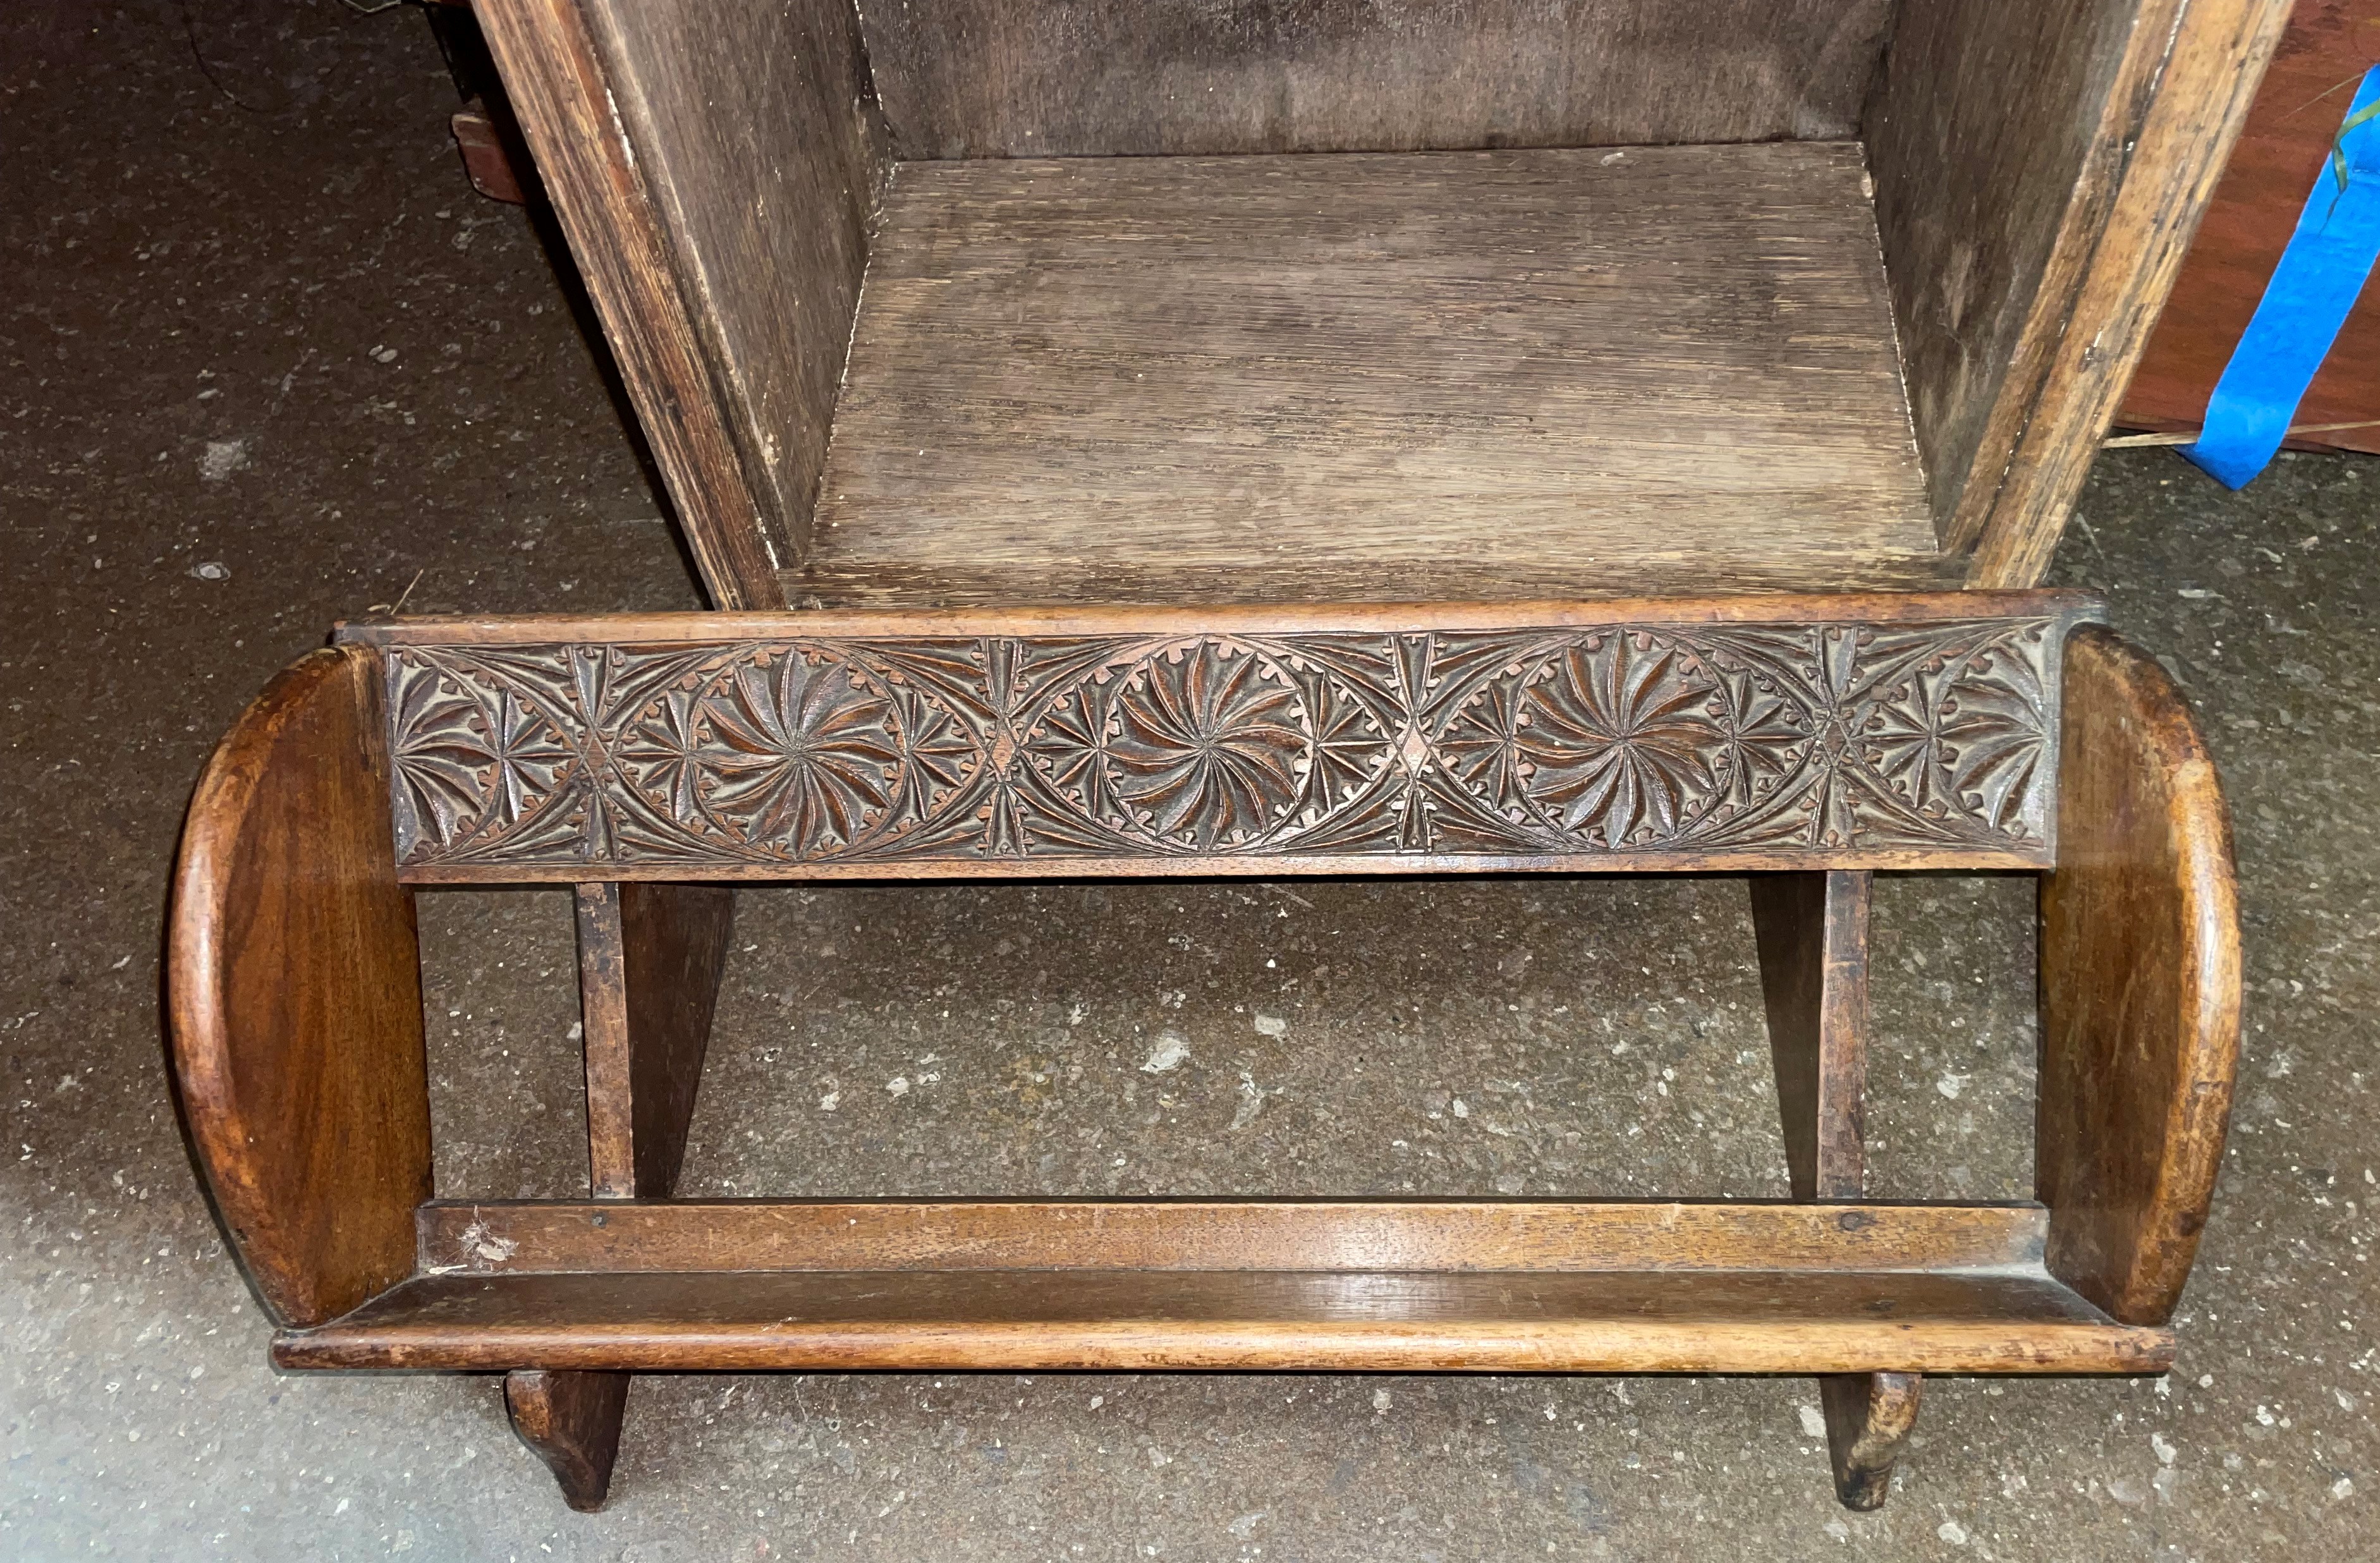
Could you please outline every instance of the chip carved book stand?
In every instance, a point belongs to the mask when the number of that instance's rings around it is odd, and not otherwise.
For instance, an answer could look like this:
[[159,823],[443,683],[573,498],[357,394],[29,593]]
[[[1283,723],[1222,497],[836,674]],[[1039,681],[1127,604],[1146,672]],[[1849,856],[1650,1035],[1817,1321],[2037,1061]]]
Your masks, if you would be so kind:
[[[2239,965],[2228,819],[2179,691],[2084,596],[2034,589],[2288,10],[2284,0],[1604,0],[1402,8],[1267,0],[1227,27],[1203,0],[474,0],[504,89],[718,614],[357,622],[283,674],[235,724],[198,785],[178,863],[167,969],[176,1080],[195,1153],[288,1368],[498,1372],[516,1427],[580,1508],[602,1502],[634,1373],[874,1369],[1713,1373],[1820,1375],[1838,1494],[1857,1508],[1883,1502],[1927,1375],[2160,1373],[2218,1165],[2238,1041]],[[1750,886],[1791,1200],[1231,1199],[674,1200],[738,885],[847,879],[1740,873]],[[1861,1122],[1871,877],[1912,869],[2040,876],[2037,1201],[1952,1206],[1866,1198]],[[415,888],[570,884],[577,913],[590,1173],[584,1201],[443,1201],[433,1190]]]
[[[404,621],[354,625],[276,680],[228,736],[200,782],[180,862],[169,975],[184,1107],[225,1221],[260,1294],[279,1318],[283,1366],[503,1370],[516,1424],[582,1508],[601,1499],[633,1371],[907,1368],[1819,1373],[1840,1491],[1855,1506],[1879,1503],[1925,1373],[2158,1373],[2172,1358],[2166,1319],[2188,1269],[2217,1163],[2236,1040],[2238,980],[2226,821],[2210,769],[2171,684],[2072,595],[2036,593],[1405,608]],[[1675,871],[1749,872],[1794,1202],[671,1200],[738,882],[1017,876]],[[1882,867],[2042,873],[2041,1204],[1998,1206],[1864,1203],[1860,1116],[1870,875]],[[412,886],[564,882],[577,886],[590,1172],[587,1201],[447,1203],[434,1199]]]

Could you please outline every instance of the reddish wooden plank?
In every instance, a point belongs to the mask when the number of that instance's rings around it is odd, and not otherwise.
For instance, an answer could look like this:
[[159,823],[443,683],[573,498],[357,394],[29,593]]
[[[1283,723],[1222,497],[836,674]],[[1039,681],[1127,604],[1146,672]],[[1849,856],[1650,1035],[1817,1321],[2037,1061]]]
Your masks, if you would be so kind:
[[[2132,427],[2194,430],[2202,425],[2206,401],[2252,316],[2295,227],[2308,192],[2327,177],[2327,154],[2357,80],[2380,56],[2380,15],[2367,0],[2297,0],[2271,65],[2126,394],[2118,421]],[[2293,426],[2364,423],[2362,428],[2329,430],[2289,442],[2293,447],[2380,451],[2380,282],[2367,288],[2291,420]]]

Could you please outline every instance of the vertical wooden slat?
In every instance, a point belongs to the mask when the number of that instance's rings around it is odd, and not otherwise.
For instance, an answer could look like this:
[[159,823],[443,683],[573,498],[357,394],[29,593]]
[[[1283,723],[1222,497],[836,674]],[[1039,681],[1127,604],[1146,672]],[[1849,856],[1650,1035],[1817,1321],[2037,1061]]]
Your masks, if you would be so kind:
[[733,891],[718,887],[603,882],[580,884],[576,893],[587,1084],[591,1194],[598,1198],[666,1198],[672,1192],[683,1156],[732,921]]
[[[598,1199],[666,1199],[680,1169],[732,924],[733,892],[718,887],[590,882],[576,887],[591,1196]],[[507,1375],[506,1407],[518,1437],[552,1471],[571,1508],[589,1511],[601,1507],[615,1460],[631,1375],[614,1372],[521,1370]]]
[[1864,1181],[1862,1097],[1867,994],[1867,928],[1872,876],[1863,870],[1754,876],[1751,884],[1771,1046],[1793,1196],[1802,1200],[1860,1198]]
[[[1865,1042],[1868,1026],[1868,930],[1873,876],[1863,870],[1755,876],[1750,882],[1774,1067],[1792,1192],[1797,1200],[1859,1199],[1864,1183],[1863,1103]],[[1854,1510],[1880,1508],[1889,1491],[1890,1474],[1916,1415],[1922,1381],[1912,1373],[1825,1375],[1819,1381],[1839,1498]]]
[[581,883],[575,891],[581,989],[581,1009],[590,1197],[632,1198],[635,1193],[630,1038],[625,991],[625,963],[618,883]]

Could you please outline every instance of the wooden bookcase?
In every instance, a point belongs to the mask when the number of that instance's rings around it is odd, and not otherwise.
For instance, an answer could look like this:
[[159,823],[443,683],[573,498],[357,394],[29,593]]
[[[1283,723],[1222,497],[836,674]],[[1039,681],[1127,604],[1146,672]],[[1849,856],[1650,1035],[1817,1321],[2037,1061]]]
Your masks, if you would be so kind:
[[[269,686],[218,748],[194,798],[176,875],[167,970],[176,1075],[196,1155],[290,1367],[503,1372],[514,1424],[582,1508],[602,1501],[635,1372],[929,1368],[1820,1374],[1839,1495],[1880,1504],[1928,1374],[2161,1373],[2219,1160],[2238,1045],[2238,935],[2224,803],[2179,692],[2080,595],[2032,591],[2287,9],[2282,0],[477,0],[480,21],[721,614],[360,623]],[[1036,877],[1737,872],[1749,877],[1791,1201],[1269,1200],[672,1200],[739,883]],[[2042,1048],[2036,1202],[1912,1206],[1865,1199],[1861,1116],[1871,877],[1907,868],[2040,875]],[[588,1199],[456,1204],[433,1190],[413,894],[417,886],[573,885],[588,1080]]]
[[2287,0],[1500,0],[1349,6],[1320,0],[477,0],[477,10],[716,606],[1434,599],[2030,585],[2038,579],[2289,9]]

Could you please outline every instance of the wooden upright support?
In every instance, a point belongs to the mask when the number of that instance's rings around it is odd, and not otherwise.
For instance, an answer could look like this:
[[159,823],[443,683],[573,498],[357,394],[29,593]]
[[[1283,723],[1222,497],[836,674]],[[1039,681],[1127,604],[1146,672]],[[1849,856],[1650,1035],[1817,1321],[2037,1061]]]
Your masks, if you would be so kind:
[[[1770,1039],[1792,1192],[1797,1200],[1859,1200],[1864,1193],[1863,1089],[1868,1009],[1868,932],[1872,876],[1863,870],[1755,876],[1750,881]],[[1846,1507],[1865,1510],[1880,1507],[1888,1493],[1891,1472],[1916,1416],[1922,1380],[1913,1373],[1823,1375],[1820,1386],[1838,1495]]]
[[2161,1325],[2171,1315],[2191,1269],[2221,1160],[2237,1064],[2240,1000],[2240,951],[2230,826],[2215,771],[2180,691],[2155,660],[2106,630],[2086,626],[2070,640],[2062,743],[2071,769],[2058,806],[2058,863],[2041,888],[2042,1054],[2036,1156],[2039,1198],[2049,1207],[2048,1269],[2112,1316],[2127,1324]]
[[316,650],[275,679],[219,744],[197,786],[182,841],[167,937],[167,988],[176,1082],[192,1144],[231,1244],[258,1295],[279,1321],[299,1328],[333,1320],[407,1275],[414,1266],[413,1209],[432,1193],[431,1131],[414,906],[391,861],[389,761],[376,658],[353,648]]
[[[714,887],[594,881],[577,886],[591,1196],[597,1199],[667,1199],[681,1164],[732,924],[733,891]],[[505,1403],[516,1434],[552,1470],[571,1508],[591,1512],[604,1501],[616,1453],[631,1375],[615,1372],[519,1370],[506,1375]]]

